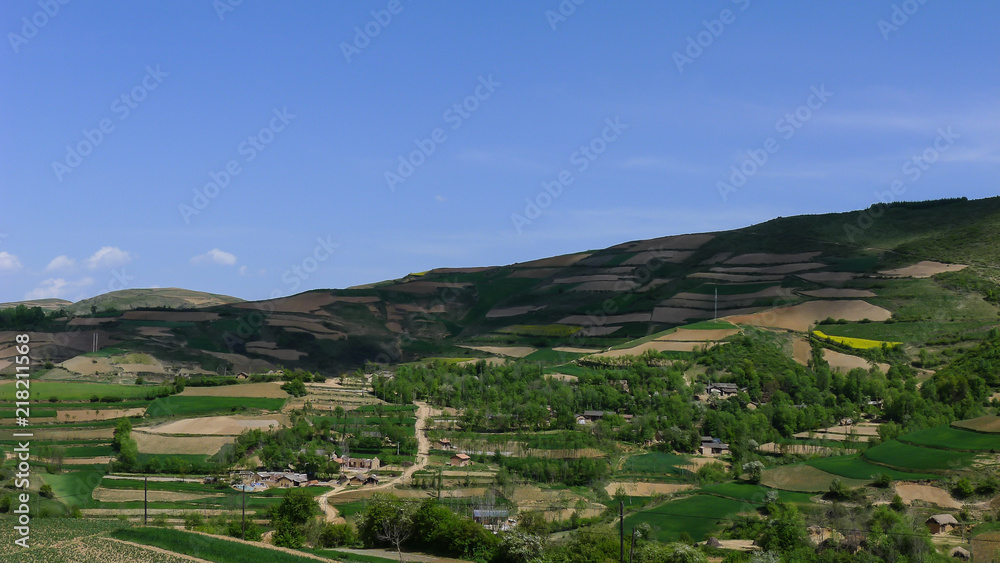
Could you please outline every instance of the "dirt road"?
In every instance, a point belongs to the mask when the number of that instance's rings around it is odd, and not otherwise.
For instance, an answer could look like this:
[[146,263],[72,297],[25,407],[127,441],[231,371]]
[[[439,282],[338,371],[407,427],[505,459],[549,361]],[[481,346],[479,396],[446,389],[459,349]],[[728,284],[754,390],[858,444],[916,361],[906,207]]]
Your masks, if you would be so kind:
[[[371,491],[387,489],[407,482],[415,472],[425,467],[429,460],[430,442],[426,435],[426,423],[431,414],[431,407],[424,402],[415,402],[418,408],[416,412],[415,434],[418,442],[418,450],[415,464],[407,469],[399,476],[390,479],[378,485],[371,487],[364,486],[364,490]],[[317,497],[317,501],[325,516],[325,520],[329,523],[345,523],[344,518],[340,516],[336,508],[330,504],[329,499],[347,491],[346,486],[339,485]]]

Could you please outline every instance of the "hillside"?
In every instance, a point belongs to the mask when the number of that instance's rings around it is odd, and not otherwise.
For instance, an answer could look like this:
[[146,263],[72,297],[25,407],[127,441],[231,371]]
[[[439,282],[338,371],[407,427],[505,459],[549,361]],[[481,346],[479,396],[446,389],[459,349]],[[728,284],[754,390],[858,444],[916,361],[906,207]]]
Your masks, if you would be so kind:
[[980,334],[995,322],[1000,291],[995,264],[1000,257],[1000,198],[971,201],[962,199],[896,204],[847,213],[780,218],[738,230],[664,237],[503,266],[437,269],[352,289],[317,290],[275,300],[240,302],[234,298],[175,289],[129,290],[99,296],[66,307],[76,317],[57,319],[38,338],[59,346],[48,346],[52,359],[62,360],[92,347],[94,331],[100,344],[151,354],[167,362],[193,362],[210,371],[224,364],[236,371],[281,365],[333,372],[362,365],[365,361],[396,362],[428,357],[522,356],[543,349],[566,346],[599,351],[678,326],[716,318],[803,332],[827,319],[840,320],[830,334],[846,337],[877,333],[883,322],[894,323],[895,340],[916,344],[951,334]]

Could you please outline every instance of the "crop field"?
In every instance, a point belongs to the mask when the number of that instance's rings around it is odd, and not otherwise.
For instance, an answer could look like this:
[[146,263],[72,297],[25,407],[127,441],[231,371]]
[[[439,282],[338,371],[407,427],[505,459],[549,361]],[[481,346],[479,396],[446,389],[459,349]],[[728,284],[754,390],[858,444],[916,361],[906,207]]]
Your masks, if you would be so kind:
[[550,348],[543,348],[535,351],[524,358],[526,361],[535,362],[540,362],[553,363],[558,362],[562,363],[575,360],[586,355],[585,353],[563,351],[559,350],[554,350]]
[[819,330],[814,330],[813,334],[822,339],[827,339],[857,349],[863,349],[880,348],[884,345],[890,347],[900,345],[901,342],[874,340],[860,338],[828,335]]
[[1000,436],[960,429],[945,425],[921,430],[899,437],[899,441],[908,444],[940,449],[960,451],[1000,451]]
[[147,414],[152,417],[204,414],[224,411],[237,412],[247,410],[256,410],[275,411],[280,410],[285,403],[285,399],[275,398],[247,397],[228,397],[173,396],[157,399],[148,407]]
[[847,455],[822,458],[807,461],[806,464],[831,474],[846,478],[864,480],[871,480],[872,476],[881,473],[889,475],[893,480],[937,479],[939,476],[917,473],[905,472],[870,463],[858,455]]
[[121,528],[125,524],[112,520],[70,519],[35,519],[32,523],[30,549],[23,549],[13,543],[15,536],[13,519],[5,517],[0,520],[0,534],[0,560],[16,563],[47,563],[65,561],[84,563],[183,563],[189,559],[155,550],[122,543],[103,536],[109,532]]
[[695,541],[701,541],[723,524],[725,520],[736,517],[740,513],[755,511],[756,507],[749,503],[712,495],[693,495],[693,496],[669,502],[631,514],[625,518],[625,525],[627,529],[633,528],[640,523],[646,522],[651,526],[653,539],[663,542],[677,541],[682,532],[687,532]]
[[314,563],[313,559],[299,556],[277,550],[260,547],[246,543],[170,529],[141,527],[123,528],[111,532],[110,536],[122,540],[154,546],[178,553],[219,563],[243,563],[249,561],[266,561],[270,563]]
[[977,418],[963,421],[952,422],[952,426],[976,432],[985,433],[1000,433],[1000,417],[996,416],[985,416]]
[[682,467],[689,463],[689,459],[685,456],[660,452],[653,452],[630,457],[624,462],[623,470],[627,472],[659,474],[662,475],[690,475],[690,471]]
[[862,486],[871,480],[867,477],[860,479],[853,479],[841,477],[821,470],[810,465],[799,463],[801,464],[784,465],[766,469],[762,474],[761,484],[769,488],[797,492],[826,492],[835,479],[839,479],[850,487]]
[[190,396],[213,397],[252,397],[275,398],[288,398],[289,394],[280,388],[282,382],[268,382],[266,383],[251,383],[204,387],[196,387],[188,386],[178,396],[185,397]]
[[506,334],[510,334],[522,336],[555,337],[557,338],[570,336],[581,330],[581,327],[561,324],[552,324],[550,325],[514,325],[502,328],[498,332]]
[[[160,388],[145,386],[132,386],[98,383],[32,381],[30,388],[31,396],[34,402],[47,401],[54,397],[61,401],[89,401],[92,396],[105,397],[115,397],[123,399],[143,399],[149,394],[155,394]],[[11,403],[15,400],[14,394],[16,390],[13,385],[0,387],[0,402]]]
[[905,470],[930,471],[941,471],[968,466],[974,458],[974,454],[914,446],[896,441],[889,441],[869,449],[863,454],[865,458],[876,463]]
[[832,324],[823,324],[816,328],[829,336],[849,337],[882,341],[898,341],[910,343],[923,342],[941,337],[960,334],[969,338],[984,338],[993,324],[989,324],[979,321],[957,321],[953,322],[927,320],[929,321],[882,323],[884,322]]
[[758,485],[731,482],[701,487],[699,491],[705,493],[727,498],[758,504],[763,504],[765,497],[769,491],[774,491],[782,502],[801,504],[809,503],[811,495],[801,492],[776,490]]

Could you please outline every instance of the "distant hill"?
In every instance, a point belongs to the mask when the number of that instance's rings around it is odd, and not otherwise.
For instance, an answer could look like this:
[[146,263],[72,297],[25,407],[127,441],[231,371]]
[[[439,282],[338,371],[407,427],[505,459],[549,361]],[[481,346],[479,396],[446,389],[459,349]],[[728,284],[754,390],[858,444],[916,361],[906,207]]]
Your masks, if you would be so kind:
[[110,309],[125,310],[143,308],[161,308],[184,309],[201,308],[243,302],[241,298],[177,288],[151,288],[149,289],[129,289],[111,292],[77,302],[67,307],[67,311],[77,314],[85,314],[91,312],[91,306],[96,307],[98,311]]
[[12,308],[23,305],[29,308],[39,307],[47,311],[63,309],[73,304],[73,302],[68,300],[53,298],[41,299],[0,303],[0,310],[5,309]]
[[[233,370],[252,370],[263,363],[331,372],[357,367],[367,361],[398,362],[430,357],[457,359],[495,355],[518,357],[559,347],[587,349],[684,350],[692,345],[683,341],[647,344],[650,336],[671,328],[719,318],[738,324],[764,326],[800,335],[818,325],[828,335],[919,343],[979,334],[997,324],[1000,286],[1000,197],[971,201],[965,199],[896,203],[853,212],[781,218],[731,231],[672,236],[627,242],[600,249],[500,266],[437,269],[348,289],[316,290],[284,298],[256,302],[180,289],[125,290],[96,297],[65,307],[78,318],[56,321],[55,331],[97,326],[103,342],[153,354],[158,358],[200,362],[205,369],[227,361]],[[92,341],[81,337],[79,346],[92,346]],[[56,357],[72,352],[60,348]],[[95,306],[99,318],[89,318]]]

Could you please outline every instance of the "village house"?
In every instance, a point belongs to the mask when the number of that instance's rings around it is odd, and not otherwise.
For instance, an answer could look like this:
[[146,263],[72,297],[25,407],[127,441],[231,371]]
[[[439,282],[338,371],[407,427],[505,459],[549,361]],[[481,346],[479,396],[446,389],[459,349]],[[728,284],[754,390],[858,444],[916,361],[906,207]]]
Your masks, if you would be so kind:
[[458,453],[451,457],[450,461],[450,465],[456,467],[464,467],[470,465],[472,462],[471,458],[466,454],[462,453]]
[[287,472],[273,472],[261,471],[259,472],[249,472],[250,481],[244,481],[244,483],[254,482],[266,484],[268,487],[285,488],[304,486],[308,483],[307,474]]
[[718,439],[711,436],[703,436],[701,439],[700,453],[708,456],[724,454],[728,452],[729,448],[728,444],[723,443]]
[[338,463],[345,469],[366,471],[377,470],[381,467],[380,461],[377,457],[371,458],[354,458],[346,456],[339,459]]
[[931,534],[947,533],[957,528],[959,524],[953,515],[949,514],[938,514],[930,516],[925,522],[929,529]]
[[495,532],[508,530],[510,527],[510,523],[508,520],[508,511],[504,509],[473,509],[473,520],[488,529]]
[[440,449],[446,450],[450,450],[454,448],[453,444],[447,438],[443,438],[438,440],[439,445]]
[[370,484],[375,484],[376,486],[379,482],[379,478],[375,475],[371,475],[362,473],[358,473],[353,476],[348,480],[346,482],[351,485],[356,486],[362,486]]
[[733,383],[711,382],[706,388],[706,392],[710,395],[714,395],[723,398],[734,396],[740,391],[737,385]]

